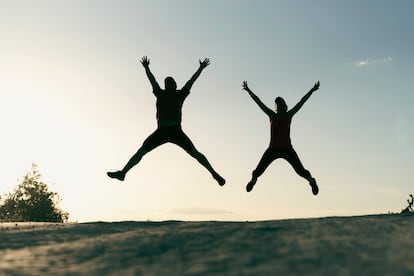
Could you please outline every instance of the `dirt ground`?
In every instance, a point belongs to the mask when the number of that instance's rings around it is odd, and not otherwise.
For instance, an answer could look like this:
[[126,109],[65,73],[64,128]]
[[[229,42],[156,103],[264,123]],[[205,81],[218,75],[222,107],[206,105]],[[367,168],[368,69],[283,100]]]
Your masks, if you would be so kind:
[[0,223],[0,275],[253,275],[414,275],[414,216],[388,215],[279,220],[250,222],[184,222],[176,221],[154,222],[103,222],[62,224],[40,223]]

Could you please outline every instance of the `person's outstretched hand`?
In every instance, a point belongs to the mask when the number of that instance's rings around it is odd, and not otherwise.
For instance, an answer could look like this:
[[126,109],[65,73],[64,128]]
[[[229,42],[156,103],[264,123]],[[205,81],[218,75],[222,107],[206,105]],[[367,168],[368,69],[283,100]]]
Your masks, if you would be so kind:
[[320,83],[318,80],[313,87],[312,87],[310,91],[313,92],[319,89],[320,85]]
[[143,56],[140,62],[141,62],[141,63],[146,69],[149,65],[150,61],[147,57],[148,56]]
[[199,60],[200,66],[200,68],[204,69],[206,67],[210,64],[210,62],[209,58],[205,58],[203,61]]
[[247,81],[243,81],[242,86],[243,90],[250,91],[249,87],[248,86]]

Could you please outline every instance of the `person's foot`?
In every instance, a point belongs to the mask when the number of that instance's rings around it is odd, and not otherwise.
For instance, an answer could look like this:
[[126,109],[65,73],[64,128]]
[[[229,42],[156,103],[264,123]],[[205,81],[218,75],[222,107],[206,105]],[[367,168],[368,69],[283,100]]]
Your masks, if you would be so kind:
[[252,178],[252,180],[247,184],[246,189],[247,192],[250,192],[253,188],[257,180],[257,178]]
[[224,186],[226,181],[225,180],[225,179],[218,174],[214,174],[213,176],[216,181],[217,181],[220,186]]
[[110,178],[114,178],[119,180],[122,181],[123,181],[125,177],[125,173],[124,173],[121,171],[117,171],[113,172],[107,172],[107,174]]
[[313,196],[314,194],[316,197],[317,193],[318,195],[319,189],[317,185],[316,180],[315,178],[311,178],[309,182],[310,186],[311,184]]

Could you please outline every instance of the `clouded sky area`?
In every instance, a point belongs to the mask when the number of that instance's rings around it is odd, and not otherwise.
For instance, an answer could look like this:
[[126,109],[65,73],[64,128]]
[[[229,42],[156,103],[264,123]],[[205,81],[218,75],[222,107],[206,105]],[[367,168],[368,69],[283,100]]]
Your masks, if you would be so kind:
[[[161,220],[257,220],[398,212],[405,206],[409,193],[413,193],[414,143],[413,75],[414,71],[413,1],[322,1],[57,1],[6,1],[0,0],[0,122],[1,126],[0,151],[0,193],[11,192],[33,162],[37,163],[44,181],[62,197],[61,207],[69,212],[72,221]],[[211,61],[194,85],[183,107],[183,129],[197,147],[228,182],[220,188],[210,174],[183,150],[172,144],[165,144],[146,155],[138,166],[132,169],[124,182],[107,178],[106,171],[121,169],[156,127],[154,95],[139,60],[144,54],[150,58],[150,67],[161,86],[166,76],[173,76],[180,88],[198,68],[198,60],[208,57]],[[277,160],[270,165],[250,194],[244,190],[252,172],[269,143],[270,134],[268,118],[241,88],[242,80],[247,80],[251,89],[272,109],[276,96],[283,96],[290,108],[320,79],[321,85],[292,121],[292,142],[304,165],[317,179],[321,193],[314,197],[306,181],[297,175],[285,160]]]

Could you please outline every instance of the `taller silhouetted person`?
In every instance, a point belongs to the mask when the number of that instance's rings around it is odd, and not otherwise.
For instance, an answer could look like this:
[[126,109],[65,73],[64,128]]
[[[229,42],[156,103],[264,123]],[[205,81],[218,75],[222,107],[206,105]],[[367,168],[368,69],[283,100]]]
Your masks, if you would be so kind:
[[176,144],[182,148],[208,170],[221,187],[225,184],[225,179],[218,174],[211,165],[206,157],[198,151],[190,139],[183,131],[181,127],[182,113],[182,107],[185,99],[190,93],[190,89],[201,73],[210,63],[210,59],[199,60],[199,67],[192,77],[186,83],[181,90],[177,90],[177,85],[173,77],[165,77],[165,89],[161,89],[149,67],[150,61],[145,55],[140,61],[144,68],[147,76],[152,86],[153,92],[156,98],[156,115],[158,126],[156,130],[146,139],[138,150],[130,159],[122,170],[106,173],[110,177],[123,181],[128,171],[133,167],[138,164],[143,156],[155,148],[165,143],[170,142]]
[[275,98],[275,106],[276,112],[272,110],[262,103],[260,99],[250,90],[246,81],[244,81],[242,85],[243,89],[247,91],[251,97],[267,115],[270,121],[271,135],[269,146],[264,153],[256,168],[252,173],[252,177],[246,188],[247,192],[251,191],[256,183],[257,180],[271,163],[278,158],[283,158],[290,163],[298,175],[308,180],[314,195],[318,194],[319,189],[315,180],[309,171],[305,169],[291,143],[290,134],[290,129],[292,118],[309,98],[313,92],[319,89],[319,80],[311,89],[293,108],[289,110],[286,103],[283,98],[279,97]]

